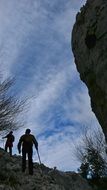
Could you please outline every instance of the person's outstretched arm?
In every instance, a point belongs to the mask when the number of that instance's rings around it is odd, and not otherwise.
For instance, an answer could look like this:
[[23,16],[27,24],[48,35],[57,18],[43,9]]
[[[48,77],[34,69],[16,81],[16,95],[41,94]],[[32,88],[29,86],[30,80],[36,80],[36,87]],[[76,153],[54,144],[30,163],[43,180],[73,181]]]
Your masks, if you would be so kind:
[[8,138],[8,135],[7,135],[3,137],[2,138],[2,139],[7,138]]

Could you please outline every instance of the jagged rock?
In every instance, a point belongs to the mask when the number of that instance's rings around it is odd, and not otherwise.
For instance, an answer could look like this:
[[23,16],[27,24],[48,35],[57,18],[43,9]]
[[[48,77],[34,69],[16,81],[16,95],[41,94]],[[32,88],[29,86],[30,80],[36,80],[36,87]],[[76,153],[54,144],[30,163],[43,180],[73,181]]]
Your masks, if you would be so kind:
[[85,82],[88,88],[90,97],[91,99],[91,103],[92,109],[96,116],[106,136],[107,134],[107,0],[87,0],[86,4],[82,7],[80,11],[77,15],[76,18],[76,22],[74,25],[72,33],[72,48],[74,55],[77,68],[80,74],[80,78]]
[[40,165],[37,163],[34,164],[34,175],[32,176],[29,175],[27,170],[24,174],[21,171],[21,156],[13,155],[15,156],[10,157],[8,153],[7,153],[2,149],[0,147],[0,190],[46,190],[92,190],[87,181],[84,179],[78,174],[74,172],[64,172],[52,169],[47,167],[42,164]]

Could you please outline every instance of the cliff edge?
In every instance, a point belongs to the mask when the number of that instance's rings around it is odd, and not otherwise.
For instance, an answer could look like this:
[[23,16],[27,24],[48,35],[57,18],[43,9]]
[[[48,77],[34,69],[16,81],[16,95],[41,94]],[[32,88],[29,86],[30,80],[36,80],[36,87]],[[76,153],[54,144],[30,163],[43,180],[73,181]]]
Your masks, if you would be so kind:
[[107,135],[107,0],[87,0],[86,4],[82,7],[80,11],[77,15],[76,17],[76,21],[73,28],[72,35],[72,49],[73,51],[78,72],[80,73],[80,77],[83,82],[87,85],[89,93],[89,95],[91,99],[91,105],[92,109],[96,116],[100,124],[101,125],[105,135]]

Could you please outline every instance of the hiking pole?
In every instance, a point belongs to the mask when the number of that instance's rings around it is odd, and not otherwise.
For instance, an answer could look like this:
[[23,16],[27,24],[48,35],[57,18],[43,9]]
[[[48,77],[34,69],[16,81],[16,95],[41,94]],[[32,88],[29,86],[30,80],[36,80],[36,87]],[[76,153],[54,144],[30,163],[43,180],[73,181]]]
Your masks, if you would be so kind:
[[41,161],[38,149],[36,149],[37,151],[39,162],[41,166]]
[[37,151],[38,157],[40,165],[40,168],[39,166],[41,176],[43,176],[43,172],[41,167],[42,165],[41,166],[41,161],[39,153],[38,148],[36,149]]

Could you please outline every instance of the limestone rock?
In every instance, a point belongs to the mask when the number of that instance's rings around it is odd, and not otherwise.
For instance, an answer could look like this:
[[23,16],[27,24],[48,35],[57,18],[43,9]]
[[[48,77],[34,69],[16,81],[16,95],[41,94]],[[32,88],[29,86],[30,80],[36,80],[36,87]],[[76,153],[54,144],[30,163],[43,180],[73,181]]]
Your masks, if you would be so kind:
[[80,77],[84,83],[88,86],[89,93],[91,100],[91,105],[92,109],[96,116],[105,134],[107,134],[107,0],[87,0],[86,4],[82,7],[80,11],[77,15],[76,17],[76,21],[73,28],[72,35],[72,48],[74,55],[77,68],[80,74]]
[[65,172],[59,171],[56,169],[49,168],[43,165],[44,164],[39,165],[38,163],[34,163],[34,175],[32,176],[28,174],[28,170],[24,173],[21,172],[21,156],[13,155],[15,156],[10,157],[9,154],[4,151],[4,150],[0,148],[0,190],[92,190],[87,181],[84,179],[78,174],[74,172]]

